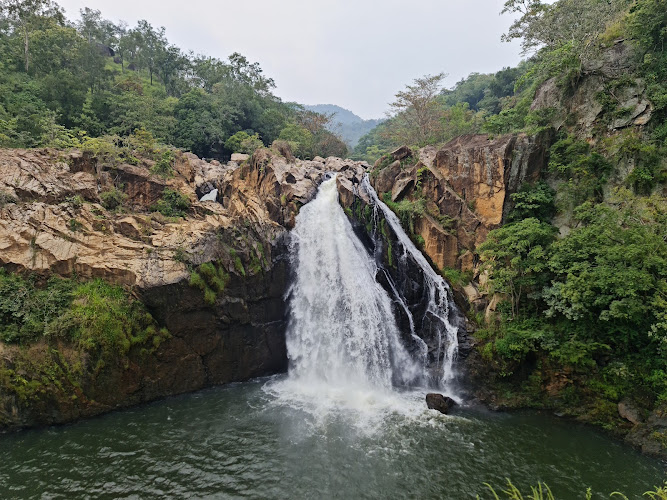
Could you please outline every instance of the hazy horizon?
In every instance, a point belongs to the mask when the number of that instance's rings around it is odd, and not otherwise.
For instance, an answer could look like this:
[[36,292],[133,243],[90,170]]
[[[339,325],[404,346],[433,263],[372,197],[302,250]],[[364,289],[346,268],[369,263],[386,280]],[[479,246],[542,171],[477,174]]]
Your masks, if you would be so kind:
[[500,38],[512,21],[511,17],[499,15],[504,0],[468,0],[464,2],[426,0],[420,3],[419,10],[398,0],[388,0],[380,6],[368,0],[329,0],[315,3],[302,0],[286,0],[280,3],[263,0],[242,4],[238,2],[193,0],[187,10],[168,6],[183,5],[169,0],[145,0],[141,2],[93,0],[58,0],[70,20],[78,19],[80,8],[87,7],[100,10],[104,18],[117,22],[123,20],[133,27],[139,19],[145,19],[155,27],[164,26],[169,41],[184,50],[224,59],[234,52],[240,52],[253,62],[258,62],[266,74],[277,82],[275,94],[284,100],[310,105],[333,104],[346,108],[364,119],[383,118],[395,93],[416,78],[426,74],[449,73],[444,85],[449,88],[472,72],[487,73],[517,64],[521,60],[519,43],[501,43]]

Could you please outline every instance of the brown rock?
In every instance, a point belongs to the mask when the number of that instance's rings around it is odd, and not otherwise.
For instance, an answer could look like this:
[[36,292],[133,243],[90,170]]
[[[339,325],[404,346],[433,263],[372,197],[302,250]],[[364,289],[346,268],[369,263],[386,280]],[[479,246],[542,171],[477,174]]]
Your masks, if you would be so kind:
[[426,402],[429,409],[433,409],[438,411],[444,414],[448,414],[453,407],[458,404],[452,399],[441,394],[435,393],[430,393],[426,395]]
[[401,147],[397,149],[390,153],[393,158],[398,161],[402,160],[411,156],[413,156],[413,152],[409,147],[405,146],[401,146]]
[[250,157],[250,155],[241,153],[233,153],[231,156],[231,160],[232,162],[241,163],[247,161]]

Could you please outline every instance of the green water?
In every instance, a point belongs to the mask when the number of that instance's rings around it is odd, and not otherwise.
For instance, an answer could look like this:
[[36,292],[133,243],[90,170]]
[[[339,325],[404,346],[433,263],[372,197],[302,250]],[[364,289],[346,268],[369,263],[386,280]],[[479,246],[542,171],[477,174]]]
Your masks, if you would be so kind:
[[281,399],[279,392],[269,389],[285,380],[279,378],[250,382],[174,398],[67,426],[0,436],[0,498],[251,498],[272,499],[295,498],[475,498],[476,493],[488,499],[483,482],[501,486],[507,476],[521,486],[545,480],[559,499],[584,498],[587,486],[601,494],[593,498],[609,498],[610,491],[621,490],[633,499],[665,478],[665,464],[648,458],[596,431],[565,421],[533,414],[503,414],[461,409],[449,417],[424,409],[421,393],[398,395],[395,409],[374,416],[355,409],[337,410],[330,406],[313,411]]

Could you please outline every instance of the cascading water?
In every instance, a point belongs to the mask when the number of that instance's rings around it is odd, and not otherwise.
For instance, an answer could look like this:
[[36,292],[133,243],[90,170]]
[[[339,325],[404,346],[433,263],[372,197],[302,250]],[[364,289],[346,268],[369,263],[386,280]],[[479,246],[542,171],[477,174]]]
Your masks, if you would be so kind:
[[[397,216],[388,206],[381,201],[372,187],[366,174],[361,185],[370,198],[375,211],[374,217],[377,221],[377,211],[380,211],[396,236],[399,245],[402,251],[398,253],[400,270],[405,274],[409,258],[413,260],[419,268],[426,294],[426,307],[421,321],[422,331],[435,340],[436,351],[433,355],[435,365],[431,379],[431,383],[446,389],[454,377],[453,363],[456,358],[458,350],[458,329],[450,320],[453,299],[450,287],[441,276],[434,271],[425,258],[410,239],[403,229]],[[400,292],[389,276],[388,280],[395,296],[408,318],[412,337],[419,339],[417,343],[419,350],[423,353],[423,342],[416,333],[415,320],[411,311],[406,305]]]
[[[355,424],[359,423],[359,414],[367,416],[382,410],[399,411],[409,406],[408,413],[414,413],[416,400],[423,409],[423,391],[405,398],[405,388],[415,388],[430,379],[426,343],[416,335],[412,314],[388,275],[385,279],[392,288],[393,299],[378,281],[378,273],[384,273],[358,237],[339,203],[336,180],[333,176],[321,184],[316,198],[301,209],[291,234],[290,257],[294,273],[294,280],[289,292],[289,322],[286,336],[289,361],[289,374],[287,378],[267,384],[266,390],[278,396],[275,401],[305,410],[319,418],[327,418],[334,408],[356,411]],[[409,254],[423,268],[429,296],[428,315],[438,320],[438,342],[447,352],[437,358],[445,362],[439,369],[445,373],[450,370],[455,348],[456,331],[447,320],[447,288],[402,231],[392,212],[378,200],[370,185],[367,189],[378,209],[382,211],[400,240],[405,260]],[[395,300],[409,318],[413,344],[419,347],[407,350],[394,315]]]
[[418,369],[400,342],[398,329],[393,316],[391,299],[375,279],[378,267],[354,233],[352,227],[339,203],[335,176],[321,184],[317,198],[302,208],[297,218],[290,245],[290,255],[296,272],[294,282],[290,290],[290,319],[287,335],[287,344],[290,361],[290,375],[296,379],[321,381],[331,384],[345,382],[389,389],[393,383],[405,384],[416,378]]

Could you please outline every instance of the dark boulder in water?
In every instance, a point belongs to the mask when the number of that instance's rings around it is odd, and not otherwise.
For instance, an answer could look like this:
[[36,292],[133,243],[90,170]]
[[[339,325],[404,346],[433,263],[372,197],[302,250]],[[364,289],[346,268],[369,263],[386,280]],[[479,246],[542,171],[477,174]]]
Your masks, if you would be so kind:
[[448,414],[451,409],[457,404],[454,400],[441,394],[435,393],[430,393],[426,395],[426,402],[429,409],[433,409],[438,411],[444,414]]

